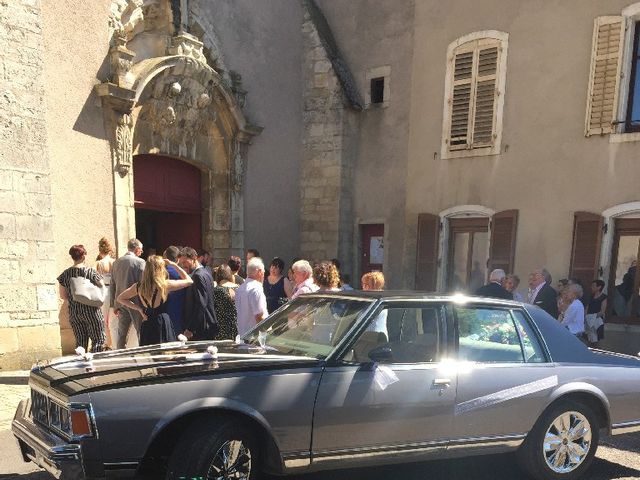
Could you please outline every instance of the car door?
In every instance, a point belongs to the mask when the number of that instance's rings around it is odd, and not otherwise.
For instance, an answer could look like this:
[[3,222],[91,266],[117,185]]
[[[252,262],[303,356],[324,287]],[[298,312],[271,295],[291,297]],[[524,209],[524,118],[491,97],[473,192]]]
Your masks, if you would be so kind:
[[559,383],[553,364],[549,362],[538,332],[531,321],[523,310],[495,306],[462,304],[454,306],[456,324],[455,335],[458,351],[457,395],[454,424],[455,437],[452,441],[451,449],[458,445],[485,447],[484,443],[518,442],[532,426],[545,405],[550,390]]
[[[327,366],[322,378],[315,407],[312,449],[314,463],[340,461],[344,467],[345,461],[363,459],[369,463],[373,460],[392,456],[395,460],[406,457],[421,457],[444,449],[452,428],[452,418],[456,392],[455,377],[446,377],[438,361],[445,355],[446,341],[445,310],[443,304],[422,302],[388,303],[373,313],[337,364]],[[378,359],[379,368],[369,359],[369,352],[382,350],[392,354],[386,359]],[[375,379],[386,372],[398,379],[389,385],[379,384]]]

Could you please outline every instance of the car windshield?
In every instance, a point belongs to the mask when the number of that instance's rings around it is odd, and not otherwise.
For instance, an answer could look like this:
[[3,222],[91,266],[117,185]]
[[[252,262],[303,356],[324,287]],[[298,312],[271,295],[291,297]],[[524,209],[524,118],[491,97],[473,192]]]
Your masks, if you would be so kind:
[[262,346],[266,349],[283,354],[306,356],[324,360],[373,302],[373,300],[358,300],[339,297],[301,297],[287,304],[243,337],[244,343]]

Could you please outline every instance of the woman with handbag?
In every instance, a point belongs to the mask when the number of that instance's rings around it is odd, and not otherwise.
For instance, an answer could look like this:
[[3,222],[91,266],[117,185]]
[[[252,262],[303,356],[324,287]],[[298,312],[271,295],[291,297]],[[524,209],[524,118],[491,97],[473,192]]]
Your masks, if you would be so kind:
[[[96,290],[89,293],[100,296],[103,286],[102,278],[95,269],[85,265],[87,251],[83,245],[73,245],[68,252],[75,264],[63,271],[57,279],[59,283],[59,293],[61,298],[68,303],[70,324],[75,337],[77,346],[83,347],[85,351],[89,351],[88,344],[91,339],[91,352],[99,352],[104,350],[106,338],[106,330],[102,311],[98,300],[92,301],[93,305],[87,304],[85,292],[80,292],[81,287],[87,290]],[[104,301],[104,291],[101,297]]]
[[[176,337],[167,308],[167,299],[170,292],[182,289],[192,285],[194,280],[179,266],[174,262],[152,254],[147,260],[141,281],[132,285],[117,297],[116,301],[130,309],[139,311],[143,319],[140,336],[140,346],[175,341]],[[170,265],[178,272],[180,278],[175,280],[169,279],[166,267]],[[140,300],[141,306],[135,303],[131,299],[137,296]]]

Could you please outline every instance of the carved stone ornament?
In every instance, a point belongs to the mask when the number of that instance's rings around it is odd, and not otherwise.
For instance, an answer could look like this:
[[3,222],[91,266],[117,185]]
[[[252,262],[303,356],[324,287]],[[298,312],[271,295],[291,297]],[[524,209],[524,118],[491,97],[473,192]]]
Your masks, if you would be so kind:
[[133,64],[133,60],[135,53],[129,50],[124,45],[116,45],[110,48],[111,77],[111,81],[116,85],[127,88],[131,86],[132,82],[128,75]]
[[109,27],[113,45],[121,43],[122,39],[126,40],[130,39],[136,34],[144,28],[143,0],[113,0],[111,5],[109,19]]
[[182,55],[190,57],[204,64],[208,63],[203,51],[203,43],[194,36],[187,33],[182,33],[172,38],[172,43],[168,50],[168,54],[173,55]]
[[127,175],[130,170],[132,163],[133,139],[132,129],[133,123],[130,114],[122,114],[118,119],[115,134],[115,142],[113,154],[116,171],[123,177]]
[[233,161],[233,165],[232,184],[233,188],[236,192],[240,192],[243,186],[244,168],[244,163],[240,149],[240,142],[236,141],[235,144],[235,153]]

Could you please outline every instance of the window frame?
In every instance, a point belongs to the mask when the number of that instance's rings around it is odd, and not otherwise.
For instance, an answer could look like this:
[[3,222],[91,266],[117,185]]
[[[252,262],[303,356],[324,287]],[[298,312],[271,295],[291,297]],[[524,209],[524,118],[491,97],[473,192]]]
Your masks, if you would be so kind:
[[636,95],[640,96],[640,90],[635,92],[636,77],[638,74],[638,64],[640,60],[638,57],[640,53],[638,46],[640,39],[640,19],[631,19],[631,24],[633,27],[633,32],[629,35],[625,35],[625,41],[630,39],[633,45],[630,45],[631,55],[626,66],[630,71],[629,80],[626,86],[627,91],[624,106],[626,110],[624,117],[624,133],[635,133],[640,132],[640,121],[634,127],[631,122],[633,97]]
[[[522,362],[508,361],[472,361],[475,363],[486,365],[505,365],[509,364],[516,365],[542,365],[550,363],[550,356],[546,345],[537,327],[525,310],[511,307],[488,304],[465,303],[458,305],[453,305],[452,312],[454,320],[453,345],[453,350],[458,361],[466,361],[460,358],[460,332],[459,328],[460,324],[458,313],[458,308],[475,309],[486,309],[497,310],[507,312],[516,332],[523,361]],[[544,357],[544,360],[540,362],[528,362],[526,357],[522,338],[517,328],[514,311],[521,312],[525,321],[526,321],[534,335],[531,341],[536,341],[538,346]]]
[[336,356],[338,363],[346,365],[365,365],[365,362],[348,361],[344,359],[368,327],[371,322],[375,319],[382,310],[394,308],[412,308],[416,309],[433,308],[435,307],[439,309],[440,313],[438,320],[438,346],[439,356],[435,362],[396,362],[384,365],[434,365],[446,358],[450,352],[450,339],[449,330],[450,324],[449,320],[451,313],[446,302],[439,300],[411,299],[390,299],[380,301],[379,305],[370,312],[358,327],[357,331],[353,332],[352,338],[348,341]]
[[[441,145],[441,159],[447,159],[495,155],[501,154],[503,123],[503,119],[506,79],[509,34],[495,30],[483,30],[466,35],[457,39],[448,46],[446,60],[445,88]],[[496,92],[494,110],[493,141],[492,145],[480,145],[475,147],[471,145],[466,148],[450,149],[450,133],[452,117],[451,104],[454,88],[455,54],[471,50],[475,51],[483,41],[492,41],[497,44],[498,52],[498,58],[495,79],[495,86]],[[475,104],[477,98],[475,94],[469,103]],[[479,44],[472,49],[470,48],[474,42]],[[470,117],[476,112],[473,108]],[[472,130],[469,134],[473,134]]]

